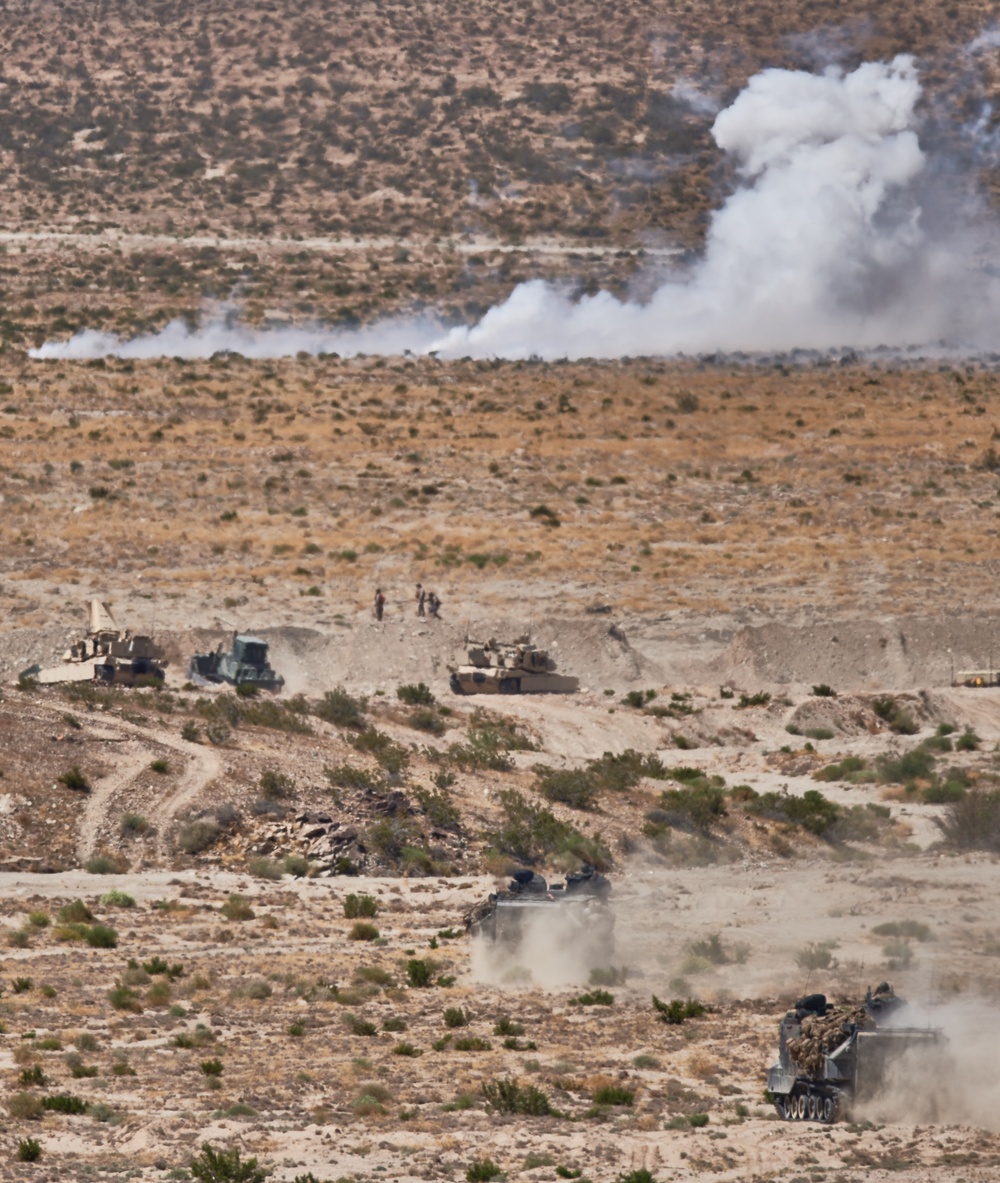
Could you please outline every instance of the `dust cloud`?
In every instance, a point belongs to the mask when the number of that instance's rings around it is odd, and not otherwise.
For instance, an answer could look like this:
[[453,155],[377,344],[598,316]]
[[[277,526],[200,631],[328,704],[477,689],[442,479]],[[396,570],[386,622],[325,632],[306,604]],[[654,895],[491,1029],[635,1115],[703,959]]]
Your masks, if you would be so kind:
[[947,1125],[962,1124],[1000,1132],[1000,1080],[996,1068],[1000,1052],[1000,1038],[996,1006],[983,1000],[965,999],[931,1007],[912,1003],[900,1012],[895,1025],[939,1030],[943,1038],[936,1046],[911,1048],[889,1064],[884,1087],[877,1096],[857,1108],[856,1117],[880,1122]]
[[983,238],[962,211],[942,209],[944,186],[935,190],[917,134],[920,87],[913,58],[902,54],[889,62],[868,62],[849,72],[833,66],[818,73],[770,68],[752,77],[733,103],[718,114],[712,128],[717,145],[732,161],[739,181],[711,220],[703,256],[687,273],[670,275],[644,304],[603,292],[578,298],[572,290],[539,280],[522,283],[475,325],[448,327],[433,319],[393,318],[354,331],[317,326],[252,329],[237,322],[231,308],[211,313],[199,328],[178,319],[157,333],[127,341],[87,329],[65,342],[47,342],[30,354],[40,359],[173,356],[191,359],[229,350],[255,359],[305,353],[436,354],[442,357],[571,358],[839,348],[979,352],[1000,347],[1000,283]]

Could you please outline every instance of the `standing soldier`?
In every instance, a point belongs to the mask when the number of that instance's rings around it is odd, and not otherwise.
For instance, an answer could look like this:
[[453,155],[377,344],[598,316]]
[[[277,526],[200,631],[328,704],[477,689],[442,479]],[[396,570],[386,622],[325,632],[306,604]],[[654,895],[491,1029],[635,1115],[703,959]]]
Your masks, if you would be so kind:
[[377,621],[382,621],[386,598],[381,589],[377,587],[374,600],[374,608],[375,616]]
[[425,609],[426,593],[423,588],[421,583],[416,583],[416,591],[415,595],[417,607],[417,617],[425,617]]
[[439,610],[441,605],[441,601],[435,592],[431,591],[428,595],[427,600],[430,616],[436,619],[439,619]]

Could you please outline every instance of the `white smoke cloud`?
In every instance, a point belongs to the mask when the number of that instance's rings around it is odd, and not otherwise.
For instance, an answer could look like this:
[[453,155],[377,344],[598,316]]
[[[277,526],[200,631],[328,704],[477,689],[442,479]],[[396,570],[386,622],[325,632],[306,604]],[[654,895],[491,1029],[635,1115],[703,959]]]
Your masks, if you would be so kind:
[[902,54],[889,63],[866,63],[849,74],[833,66],[818,74],[772,68],[755,76],[712,126],[717,144],[735,161],[741,182],[711,220],[704,255],[687,275],[669,277],[647,302],[621,301],[605,291],[575,300],[572,291],[538,280],[522,284],[474,325],[445,328],[431,320],[390,319],[353,332],[320,327],[253,330],[216,316],[194,331],[178,320],[157,334],[123,342],[107,334],[80,332],[68,342],[46,344],[31,353],[37,358],[203,356],[226,349],[257,358],[319,352],[392,354],[436,352],[444,357],[569,358],[807,349],[929,348],[945,343],[954,349],[982,350],[1000,344],[1000,287],[965,239],[931,237],[923,226],[919,190],[926,159],[917,139],[915,108],[921,91],[912,57]]

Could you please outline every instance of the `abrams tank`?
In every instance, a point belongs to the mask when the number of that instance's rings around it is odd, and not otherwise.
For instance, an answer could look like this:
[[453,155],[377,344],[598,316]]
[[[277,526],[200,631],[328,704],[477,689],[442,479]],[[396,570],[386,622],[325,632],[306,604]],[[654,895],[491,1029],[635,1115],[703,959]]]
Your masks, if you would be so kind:
[[554,673],[556,663],[545,650],[541,650],[530,644],[526,636],[511,643],[502,643],[492,638],[485,642],[469,641],[467,651],[467,664],[451,667],[450,685],[454,693],[465,694],[571,693],[579,688],[579,679]]
[[268,643],[258,637],[233,633],[232,650],[224,651],[221,642],[215,651],[205,654],[196,654],[190,660],[189,677],[213,683],[227,683],[235,686],[250,685],[269,691],[280,691],[284,685],[284,678],[273,670],[268,663]]
[[49,668],[34,666],[23,673],[36,678],[41,685],[91,681],[114,685],[128,685],[160,683],[165,679],[163,667],[166,663],[163,651],[149,635],[134,635],[128,630],[120,629],[108,603],[94,599],[90,603],[88,629],[85,636],[73,642],[63,655],[60,664]]
[[614,913],[610,903],[611,882],[590,866],[584,866],[580,872],[567,875],[564,883],[550,883],[538,873],[526,869],[515,872],[506,889],[491,894],[467,913],[464,919],[466,928],[474,938],[484,941],[507,957],[529,938],[536,938],[544,944],[547,953],[569,953],[593,967],[608,965],[614,952]]
[[801,997],[779,1024],[779,1059],[769,1070],[767,1086],[779,1114],[784,1120],[832,1122],[849,1115],[852,1105],[874,1097],[888,1086],[892,1065],[905,1053],[916,1051],[927,1052],[943,1047],[944,1039],[939,1030],[888,1024],[906,1003],[884,982],[873,992],[869,989],[862,1004],[830,1005],[823,993]]

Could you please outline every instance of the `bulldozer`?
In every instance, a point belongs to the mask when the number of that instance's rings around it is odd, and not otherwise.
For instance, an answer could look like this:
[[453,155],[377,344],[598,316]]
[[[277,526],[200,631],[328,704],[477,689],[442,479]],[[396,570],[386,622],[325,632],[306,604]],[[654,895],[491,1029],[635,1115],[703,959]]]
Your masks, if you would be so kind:
[[163,651],[149,635],[137,635],[120,628],[108,603],[93,598],[88,606],[88,628],[85,635],[72,643],[62,656],[60,664],[46,668],[36,665],[22,672],[22,676],[32,677],[41,685],[92,681],[107,685],[145,685],[162,683],[165,676],[163,666],[167,665]]
[[498,642],[494,637],[484,642],[467,641],[467,663],[450,668],[450,687],[455,694],[570,693],[579,689],[579,679],[554,673],[556,664],[546,651],[536,648],[525,635],[511,643]]
[[225,651],[221,642],[214,652],[192,655],[189,667],[189,677],[194,681],[200,679],[205,682],[216,683],[228,683],[235,686],[250,685],[265,690],[277,692],[284,687],[284,678],[273,670],[268,661],[268,643],[260,638],[250,635],[241,635],[234,629],[231,650]]
[[587,864],[578,872],[566,875],[564,883],[547,882],[543,876],[529,869],[515,870],[506,889],[490,894],[464,916],[465,927],[474,939],[485,941],[506,956],[515,954],[532,929],[550,952],[571,951],[575,958],[586,961],[593,967],[608,965],[614,952],[615,917],[610,902],[612,886],[609,880]]
[[906,1005],[885,981],[873,991],[869,988],[862,1003],[831,1005],[823,993],[802,996],[779,1023],[779,1059],[768,1071],[767,1088],[780,1117],[789,1121],[812,1121],[830,1123],[849,1117],[853,1105],[875,1097],[888,1086],[892,1066],[906,1053],[926,1053],[942,1048],[945,1041],[940,1030],[899,1025],[892,1020]]

